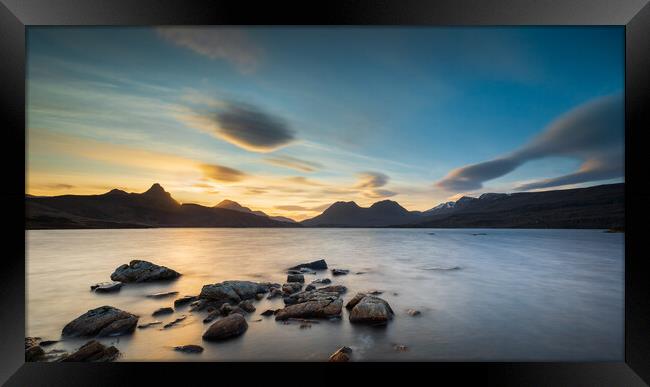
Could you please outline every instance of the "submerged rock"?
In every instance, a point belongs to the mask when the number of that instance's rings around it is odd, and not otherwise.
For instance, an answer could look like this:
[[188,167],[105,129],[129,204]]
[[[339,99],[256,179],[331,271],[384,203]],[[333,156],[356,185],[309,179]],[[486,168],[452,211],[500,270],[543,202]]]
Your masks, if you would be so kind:
[[198,345],[185,345],[181,346],[177,346],[173,348],[175,349],[173,350],[186,353],[200,353],[204,351],[204,348]]
[[286,320],[290,318],[328,318],[334,316],[340,316],[343,302],[338,292],[328,292],[318,289],[316,290],[301,292],[285,298],[286,307],[277,311],[275,315],[275,320]]
[[147,323],[138,325],[137,328],[142,329],[144,329],[154,325],[158,325],[162,323],[162,321],[154,321]]
[[304,283],[304,278],[303,274],[289,274],[287,277],[287,282],[290,283],[295,282]]
[[161,315],[170,314],[174,313],[174,310],[170,307],[163,307],[158,309],[152,313],[152,316],[157,316]]
[[414,309],[407,309],[406,312],[409,316],[417,316],[421,314],[422,313],[418,310]]
[[331,271],[333,276],[347,275],[349,272],[349,270],[343,269],[332,269]]
[[305,287],[305,291],[310,291],[316,289],[316,286],[312,284],[310,284]]
[[358,295],[346,305],[346,308],[351,309],[349,316],[349,321],[353,323],[385,324],[393,317],[394,313],[388,303],[379,297],[367,295],[358,299]]
[[75,352],[62,359],[63,362],[109,362],[115,360],[119,355],[119,350],[113,346],[108,347],[95,340],[91,340],[81,347]]
[[133,332],[137,324],[138,316],[132,314],[110,306],[103,306],[98,308],[90,310],[67,324],[62,331],[62,336],[116,336]]
[[329,357],[329,362],[348,362],[350,359],[352,351],[352,349],[346,346],[340,348]]
[[312,262],[300,264],[289,268],[289,270],[299,270],[303,268],[305,268],[315,270],[327,270],[328,268],[326,261],[324,259],[320,259]]
[[133,282],[144,282],[173,279],[179,277],[181,274],[164,266],[160,266],[147,261],[139,260],[132,260],[128,265],[126,264],[119,266],[111,275],[111,280],[128,283]]
[[171,327],[172,327],[180,322],[181,322],[186,319],[187,316],[184,315],[168,323],[163,326],[163,329],[167,329]]
[[229,302],[230,303],[237,304],[243,300],[255,298],[258,293],[267,293],[271,288],[275,288],[275,284],[265,283],[258,283],[250,281],[241,281],[235,280],[233,281],[226,281],[216,284],[204,285],[199,296],[199,298],[221,303]]
[[174,301],[174,307],[178,307],[184,305],[189,304],[199,299],[198,298],[197,296],[185,296],[180,298],[179,298]]
[[113,282],[103,282],[95,284],[90,286],[90,289],[96,293],[110,293],[119,291],[123,285],[123,283],[115,281],[111,281]]
[[163,292],[151,294],[146,296],[146,297],[151,298],[156,298],[156,299],[160,298],[164,298],[176,295],[179,293],[176,291],[171,291],[169,292]]
[[247,329],[248,325],[245,319],[241,314],[234,313],[217,321],[210,326],[202,336],[204,340],[211,341],[216,341],[223,340],[238,336],[244,333]]

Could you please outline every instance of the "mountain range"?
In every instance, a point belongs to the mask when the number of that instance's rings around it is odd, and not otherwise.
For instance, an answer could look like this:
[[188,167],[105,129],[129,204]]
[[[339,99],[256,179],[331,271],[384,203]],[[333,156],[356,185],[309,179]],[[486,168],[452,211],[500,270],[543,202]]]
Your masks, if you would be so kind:
[[81,228],[197,227],[385,227],[476,228],[618,228],[624,226],[624,183],[574,189],[513,193],[485,193],[477,198],[465,196],[457,200],[442,203],[426,211],[409,211],[394,201],[388,200],[379,201],[368,207],[361,207],[354,202],[335,202],[318,216],[298,222],[284,217],[271,217],[261,211],[255,211],[230,200],[224,200],[212,208],[195,204],[179,204],[157,183],[144,193],[129,193],[115,189],[100,195],[67,195],[50,197],[26,196],[26,229]]

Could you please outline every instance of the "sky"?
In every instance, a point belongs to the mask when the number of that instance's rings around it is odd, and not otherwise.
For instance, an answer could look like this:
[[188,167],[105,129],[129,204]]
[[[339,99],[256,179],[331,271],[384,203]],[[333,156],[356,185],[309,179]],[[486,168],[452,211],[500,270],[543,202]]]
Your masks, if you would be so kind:
[[313,217],[335,201],[354,201],[363,206],[390,198],[410,210],[426,210],[442,202],[486,192],[511,192],[579,187],[624,181],[624,29],[620,27],[329,27],[27,27],[27,193],[34,195],[99,194],[117,188],[130,192],[142,192],[158,182],[179,201],[213,206],[225,198],[267,213],[301,219]]

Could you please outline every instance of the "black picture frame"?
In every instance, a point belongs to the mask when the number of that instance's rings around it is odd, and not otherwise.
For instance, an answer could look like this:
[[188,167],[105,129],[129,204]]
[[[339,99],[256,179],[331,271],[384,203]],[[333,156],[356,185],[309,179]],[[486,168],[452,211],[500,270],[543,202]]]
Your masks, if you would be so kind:
[[[462,0],[428,1],[423,0],[264,2],[209,0],[0,0],[0,91],[4,134],[2,156],[4,175],[2,198],[5,243],[0,273],[0,381],[9,386],[72,385],[119,385],[152,384],[153,380],[188,383],[203,378],[225,384],[229,375],[248,382],[256,380],[261,383],[325,382],[338,383],[338,372],[345,371],[350,377],[376,375],[381,379],[411,377],[427,381],[451,380],[455,384],[467,381],[502,385],[641,386],[650,383],[650,294],[647,244],[643,239],[650,200],[644,134],[650,126],[648,118],[650,109],[650,7],[647,0],[500,0]],[[625,101],[626,109],[625,156],[626,186],[625,361],[616,363],[380,363],[320,364],[248,363],[157,363],[57,364],[24,362],[25,310],[25,230],[24,226],[25,158],[25,27],[31,25],[270,25],[277,24],[300,25],[314,24],[325,25],[478,25],[625,25],[626,53]]]

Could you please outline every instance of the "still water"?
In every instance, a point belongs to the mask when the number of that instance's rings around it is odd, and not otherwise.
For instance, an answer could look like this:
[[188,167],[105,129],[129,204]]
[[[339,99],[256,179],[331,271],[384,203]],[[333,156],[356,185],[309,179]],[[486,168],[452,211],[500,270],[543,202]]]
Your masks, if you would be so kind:
[[[201,323],[206,312],[189,312],[186,305],[173,314],[156,318],[166,323],[182,315],[188,316],[180,325],[162,331],[159,326],[136,330],[131,336],[99,340],[114,345],[123,353],[120,361],[323,361],[340,346],[352,347],[354,361],[445,361],[580,361],[623,360],[624,335],[624,234],[609,234],[598,230],[342,229],[219,229],[60,230],[26,231],[27,336],[38,336],[46,340],[58,339],[63,325],[90,309],[108,304],[140,316],[139,324],[157,320],[150,315],[158,307],[173,306],[174,298],[152,299],[144,296],[157,292],[178,291],[180,295],[197,295],[204,284],[236,279],[284,283],[288,266],[323,258],[331,268],[350,269],[350,275],[333,277],[329,271],[305,276],[306,283],[320,277],[332,277],[332,283],[348,286],[344,303],[359,291],[380,290],[395,312],[395,318],[384,328],[350,325],[346,309],[340,321],[323,321],[302,330],[298,324],[285,325],[259,313],[284,306],[281,298],[254,302],[258,310],[247,316],[249,330],[237,339],[218,343],[202,342],[201,335],[209,325]],[[184,275],[172,283],[126,284],[118,294],[93,294],[89,285],[108,280],[115,267],[134,259],[144,259],[177,270]],[[184,354],[171,350],[175,345],[198,344],[206,348],[202,354]],[[70,339],[46,348],[74,350],[88,339]],[[405,312],[409,307],[423,312],[414,318]],[[395,351],[395,345],[405,345],[407,350]]]

